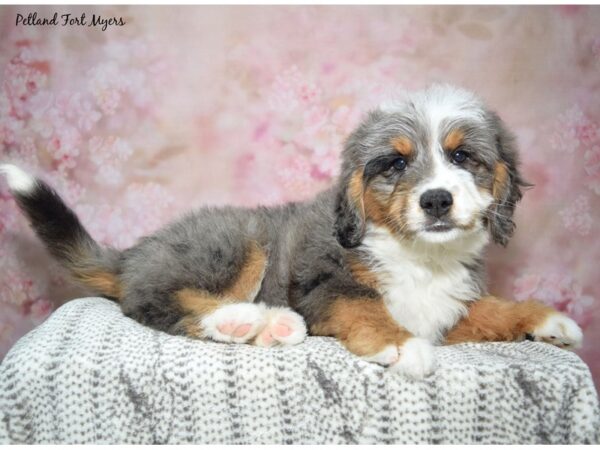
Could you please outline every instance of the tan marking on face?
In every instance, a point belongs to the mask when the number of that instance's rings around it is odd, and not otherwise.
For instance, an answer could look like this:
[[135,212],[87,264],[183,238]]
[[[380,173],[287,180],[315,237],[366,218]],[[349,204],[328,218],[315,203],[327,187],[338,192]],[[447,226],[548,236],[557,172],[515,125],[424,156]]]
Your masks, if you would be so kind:
[[413,151],[413,146],[411,141],[405,136],[400,136],[392,139],[391,144],[395,150],[403,156],[408,157],[412,155]]
[[389,213],[383,196],[372,187],[368,186],[365,191],[363,203],[367,219],[368,217],[373,222],[380,225],[385,225]]
[[407,215],[409,195],[409,192],[398,188],[392,195],[390,200],[389,217],[395,228],[393,231],[397,234],[405,235],[410,234],[410,230],[408,228]]
[[463,131],[459,129],[454,129],[447,135],[443,143],[443,147],[445,151],[451,152],[457,149],[463,143],[465,135]]
[[98,292],[102,294],[116,299],[120,299],[122,295],[122,290],[120,281],[116,274],[100,270],[95,271],[86,271],[76,272],[75,277],[78,281]]
[[552,308],[541,303],[531,300],[523,302],[514,302],[505,300],[492,296],[486,296],[470,305],[469,312],[446,336],[446,344],[454,344],[462,342],[501,341],[513,341],[523,339],[526,333],[530,333],[547,319],[549,315],[555,313]]
[[362,171],[358,170],[352,175],[348,190],[351,199],[359,210],[363,220],[369,219],[373,223],[388,229],[393,233],[406,231],[405,215],[408,204],[407,197],[408,194],[403,190],[398,190],[391,195],[387,193],[381,192],[371,186],[364,187],[363,182]]
[[507,166],[503,163],[499,162],[495,164],[494,173],[494,178],[492,190],[492,195],[496,200],[500,199],[506,190],[509,176]]
[[364,195],[364,204],[367,218],[377,225],[386,228],[393,234],[399,234],[406,235],[411,232],[407,228],[406,216],[408,205],[408,191],[401,189],[396,190],[391,194],[380,192],[368,185]]
[[223,296],[232,298],[239,301],[249,301],[253,300],[252,295],[257,293],[263,278],[267,261],[267,255],[257,242],[251,241],[248,246],[246,259],[242,268],[232,285],[228,289],[223,292]]
[[329,308],[325,319],[311,327],[311,332],[316,335],[333,336],[340,340],[350,352],[360,356],[369,356],[377,354],[389,345],[399,345],[412,336],[409,332],[399,326],[392,318],[381,299],[353,298],[342,297],[334,301]]

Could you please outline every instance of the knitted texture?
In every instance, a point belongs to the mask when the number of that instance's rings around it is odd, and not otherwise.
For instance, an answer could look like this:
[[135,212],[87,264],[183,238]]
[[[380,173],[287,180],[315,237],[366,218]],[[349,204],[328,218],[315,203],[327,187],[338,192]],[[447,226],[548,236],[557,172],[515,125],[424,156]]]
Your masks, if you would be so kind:
[[216,443],[233,444],[276,443],[599,443],[600,419],[598,400],[588,368],[576,354],[544,344],[531,342],[512,343],[466,344],[436,348],[437,370],[424,381],[412,381],[349,354],[335,339],[311,337],[298,346],[271,349],[197,341],[154,331],[123,316],[117,305],[100,297],[74,300],[58,309],[46,322],[21,339],[0,365],[0,443],[125,443],[130,444],[173,443]]

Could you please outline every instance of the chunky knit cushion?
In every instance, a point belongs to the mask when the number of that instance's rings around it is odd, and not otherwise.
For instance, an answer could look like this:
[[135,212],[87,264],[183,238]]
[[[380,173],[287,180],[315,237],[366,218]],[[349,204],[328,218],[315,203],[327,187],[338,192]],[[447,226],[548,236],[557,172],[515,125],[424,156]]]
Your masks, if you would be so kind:
[[424,381],[411,381],[351,355],[332,338],[310,338],[296,347],[270,349],[196,341],[151,330],[123,316],[117,305],[99,297],[74,300],[60,308],[42,325],[20,340],[0,365],[0,443],[342,443],[599,443],[600,419],[598,400],[588,368],[577,355],[539,342],[468,344],[436,348],[437,371]]

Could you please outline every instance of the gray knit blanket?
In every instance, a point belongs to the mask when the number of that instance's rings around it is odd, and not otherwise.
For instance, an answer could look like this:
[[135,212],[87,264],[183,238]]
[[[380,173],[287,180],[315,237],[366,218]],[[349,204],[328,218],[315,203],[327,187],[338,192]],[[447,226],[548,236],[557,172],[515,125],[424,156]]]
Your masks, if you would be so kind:
[[518,343],[467,344],[436,348],[437,371],[424,381],[412,381],[351,355],[333,339],[312,337],[295,347],[269,349],[198,341],[154,331],[123,316],[117,305],[100,298],[85,298],[63,305],[43,324],[19,340],[0,365],[0,443],[103,443],[107,444],[196,443],[250,444],[257,443],[348,443],[599,443],[600,415],[598,400],[588,368],[576,354],[541,343],[528,342]]

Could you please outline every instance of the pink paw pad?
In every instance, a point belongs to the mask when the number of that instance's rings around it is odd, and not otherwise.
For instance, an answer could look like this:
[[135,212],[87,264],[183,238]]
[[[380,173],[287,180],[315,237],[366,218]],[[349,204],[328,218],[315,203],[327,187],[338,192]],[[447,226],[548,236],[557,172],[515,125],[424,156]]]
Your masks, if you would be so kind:
[[265,346],[267,347],[275,344],[275,341],[271,333],[269,328],[267,327],[258,335],[256,341],[258,345]]
[[217,328],[221,333],[232,336],[237,337],[242,337],[248,333],[251,329],[252,325],[247,323],[240,325],[234,322],[227,322],[217,326]]
[[269,312],[269,319],[268,323],[255,340],[255,344],[259,346],[269,347],[278,344],[294,345],[303,341],[306,335],[306,326],[301,316],[291,310],[285,309],[274,309]]
[[266,310],[264,306],[250,303],[235,303],[222,306],[201,319],[201,325],[203,329],[205,337],[209,338],[218,342],[246,343],[255,337],[267,325],[266,314]]
[[292,332],[292,329],[288,326],[284,324],[281,323],[277,323],[279,324],[275,324],[272,328],[272,332],[276,334],[275,335],[283,337],[289,336]]

